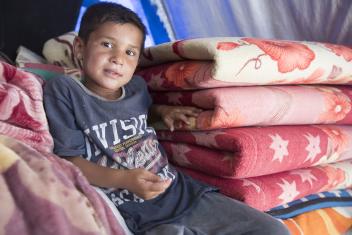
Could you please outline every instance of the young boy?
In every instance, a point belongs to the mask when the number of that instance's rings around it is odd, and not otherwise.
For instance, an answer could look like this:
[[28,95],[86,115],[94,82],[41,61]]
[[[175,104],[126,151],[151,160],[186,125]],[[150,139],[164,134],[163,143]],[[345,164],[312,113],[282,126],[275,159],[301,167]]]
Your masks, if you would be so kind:
[[130,230],[136,234],[257,234],[284,235],[289,233],[282,224],[269,216],[253,209],[244,204],[219,194],[214,188],[208,186],[178,172],[169,165],[165,153],[156,138],[155,131],[147,125],[148,109],[151,105],[151,111],[162,118],[171,130],[178,121],[188,122],[190,117],[197,117],[199,109],[188,107],[153,106],[144,81],[140,78],[133,75],[144,46],[146,30],[139,17],[135,13],[120,5],[112,3],[99,3],[88,8],[82,20],[79,35],[74,42],[75,56],[82,61],[84,78],[81,82],[67,76],[58,77],[47,82],[44,91],[44,102],[52,136],[55,144],[54,152],[78,166],[91,184],[101,187],[123,216]]

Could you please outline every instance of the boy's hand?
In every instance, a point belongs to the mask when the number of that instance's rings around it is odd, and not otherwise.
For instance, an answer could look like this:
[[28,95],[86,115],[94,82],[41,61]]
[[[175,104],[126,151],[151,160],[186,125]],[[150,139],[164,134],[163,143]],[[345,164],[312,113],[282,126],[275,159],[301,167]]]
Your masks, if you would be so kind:
[[134,193],[138,196],[146,200],[154,198],[165,191],[169,187],[171,183],[171,179],[163,180],[158,176],[144,169],[132,169],[125,171],[126,177],[125,184],[124,188]]
[[157,107],[159,113],[162,119],[168,128],[172,131],[176,128],[180,128],[183,126],[182,123],[189,125],[191,124],[191,119],[197,118],[198,116],[202,111],[202,110],[195,107],[187,106],[173,106],[161,105]]

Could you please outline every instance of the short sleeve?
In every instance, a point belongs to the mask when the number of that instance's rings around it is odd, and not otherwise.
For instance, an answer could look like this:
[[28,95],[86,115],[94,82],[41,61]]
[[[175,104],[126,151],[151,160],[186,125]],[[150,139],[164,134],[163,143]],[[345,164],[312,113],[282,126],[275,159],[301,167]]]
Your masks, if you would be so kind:
[[152,98],[150,94],[146,83],[144,79],[141,77],[137,75],[135,75],[132,81],[133,81],[135,86],[139,87],[142,91],[145,98],[146,106],[147,107],[149,108],[152,104]]
[[[77,156],[85,154],[85,141],[83,132],[77,127],[74,113],[72,109],[72,103],[70,102],[69,87],[65,83],[61,82],[61,84],[56,78],[47,82],[44,88],[44,104],[45,110],[47,117],[51,134],[54,140],[54,153],[58,155],[63,157],[68,156]],[[63,81],[62,79],[59,80]]]

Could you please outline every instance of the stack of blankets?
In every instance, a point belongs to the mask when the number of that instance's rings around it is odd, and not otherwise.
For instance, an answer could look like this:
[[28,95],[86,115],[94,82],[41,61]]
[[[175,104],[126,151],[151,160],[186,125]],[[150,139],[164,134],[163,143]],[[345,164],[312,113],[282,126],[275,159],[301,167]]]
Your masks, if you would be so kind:
[[185,173],[197,179],[219,188],[222,193],[240,200],[257,209],[287,220],[302,213],[302,205],[293,210],[289,208],[304,202],[325,202],[311,207],[308,211],[333,208],[331,201],[344,202],[351,220],[352,152],[352,89],[349,85],[352,81],[352,49],[346,46],[314,42],[306,42],[245,38],[223,37],[191,39],[167,43],[147,48],[142,56],[139,70],[137,74],[145,79],[153,96],[154,103],[159,104],[193,106],[203,110],[198,117],[193,119],[189,125],[184,124],[181,130],[171,132],[162,126],[156,125],[159,138],[173,164]]

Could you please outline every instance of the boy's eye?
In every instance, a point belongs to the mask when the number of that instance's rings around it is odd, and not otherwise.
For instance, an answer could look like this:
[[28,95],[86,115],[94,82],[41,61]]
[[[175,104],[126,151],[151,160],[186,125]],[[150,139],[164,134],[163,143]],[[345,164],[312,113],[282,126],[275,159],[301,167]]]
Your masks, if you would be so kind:
[[102,45],[105,47],[109,48],[113,48],[113,47],[112,43],[108,42],[102,42]]
[[132,56],[136,55],[136,52],[135,52],[131,50],[127,50],[126,53],[128,55]]

